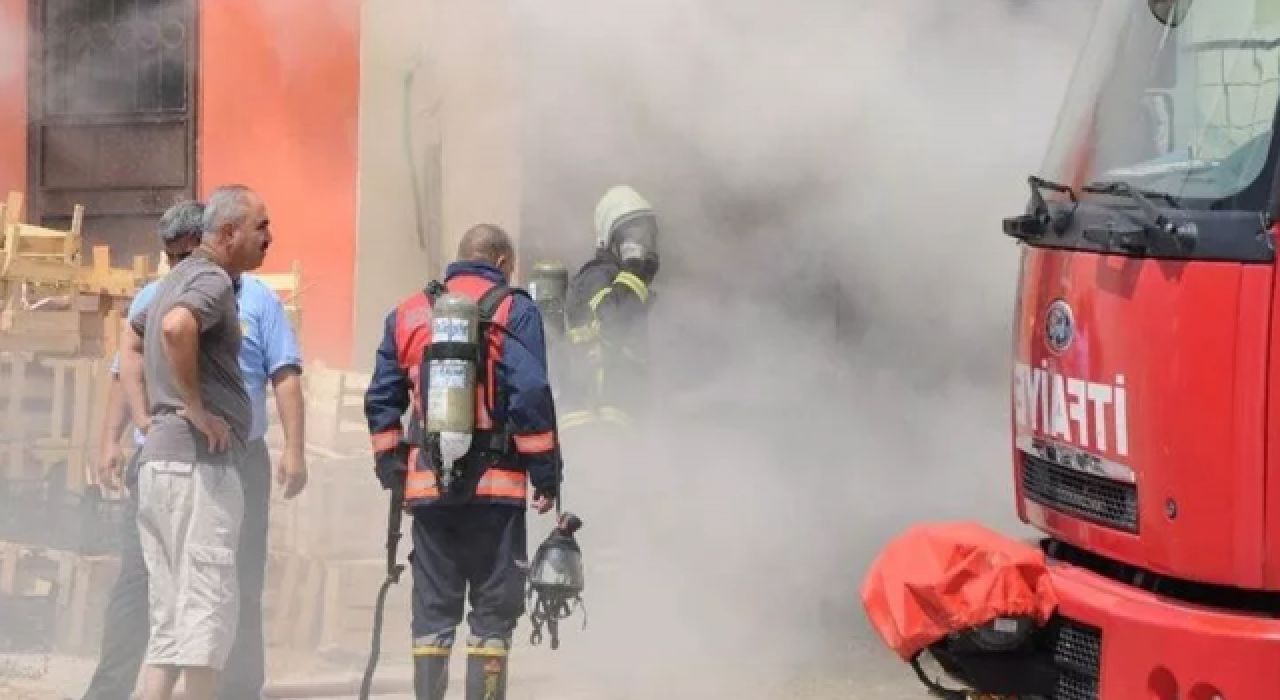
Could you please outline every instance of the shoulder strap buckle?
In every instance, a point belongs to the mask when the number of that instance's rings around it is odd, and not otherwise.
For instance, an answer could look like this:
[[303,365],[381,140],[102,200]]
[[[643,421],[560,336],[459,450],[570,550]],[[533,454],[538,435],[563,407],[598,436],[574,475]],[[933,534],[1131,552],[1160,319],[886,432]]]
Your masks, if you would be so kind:
[[423,291],[431,304],[433,306],[440,295],[444,294],[447,290],[444,284],[437,280],[432,279],[426,286]]

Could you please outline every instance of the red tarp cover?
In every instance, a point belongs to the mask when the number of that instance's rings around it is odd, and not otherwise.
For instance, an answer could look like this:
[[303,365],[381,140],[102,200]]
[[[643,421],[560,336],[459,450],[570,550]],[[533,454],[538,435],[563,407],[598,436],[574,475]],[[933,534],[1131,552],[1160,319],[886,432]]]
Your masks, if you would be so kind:
[[873,563],[862,585],[863,606],[874,628],[888,646],[904,660],[909,660],[924,648],[951,633],[979,625],[1001,616],[1028,615],[1043,625],[1054,611],[1058,601],[1052,587],[1043,552],[1033,545],[1008,538],[974,523],[946,523],[913,527],[890,542]]

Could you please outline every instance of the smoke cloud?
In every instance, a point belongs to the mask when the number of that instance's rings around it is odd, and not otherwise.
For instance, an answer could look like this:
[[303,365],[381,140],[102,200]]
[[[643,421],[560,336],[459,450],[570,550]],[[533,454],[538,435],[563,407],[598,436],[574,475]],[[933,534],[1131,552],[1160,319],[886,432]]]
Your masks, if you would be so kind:
[[[877,678],[910,680],[868,637],[857,594],[863,572],[886,538],[913,520],[964,517],[1012,528],[1005,378],[1017,250],[999,231],[999,218],[1022,210],[1026,175],[1039,165],[1092,3],[1052,3],[1041,0],[619,0],[591,2],[511,1],[523,163],[522,257],[556,256],[576,267],[591,253],[591,210],[604,189],[621,181],[639,188],[658,208],[664,237],[653,324],[658,412],[651,431],[634,450],[567,437],[566,507],[584,517],[590,625],[578,632],[578,617],[562,624],[563,646],[554,655],[522,651],[514,658],[512,694],[541,695],[515,683],[544,671],[555,679],[546,696],[674,700],[732,693],[743,700],[812,696],[830,680],[845,698],[902,697],[902,691],[874,695]],[[0,83],[10,76],[17,44],[0,14]],[[363,178],[398,163],[403,154],[388,145],[384,159],[362,164]],[[508,49],[480,44],[464,47],[473,54]],[[540,519],[529,536],[536,544],[548,525]],[[403,634],[404,624],[392,621],[386,635]],[[281,65],[293,65],[284,42]]]
[[709,692],[747,698],[787,697],[800,684],[855,678],[853,697],[870,697],[871,677],[907,677],[868,636],[858,597],[861,576],[885,538],[913,520],[964,517],[1013,528],[1005,385],[1017,250],[999,231],[1000,218],[1021,211],[1027,195],[1024,177],[1039,165],[1090,9],[1087,5],[987,0],[958,4],[934,0],[782,3],[776,0],[649,0],[606,3],[516,3],[525,169],[522,239],[529,255],[557,255],[576,268],[591,253],[594,200],[611,184],[630,183],[655,202],[664,234],[653,329],[659,411],[651,434],[634,450],[566,437],[566,506],[584,516],[591,626],[585,634],[570,630],[554,663],[595,697],[703,697]]

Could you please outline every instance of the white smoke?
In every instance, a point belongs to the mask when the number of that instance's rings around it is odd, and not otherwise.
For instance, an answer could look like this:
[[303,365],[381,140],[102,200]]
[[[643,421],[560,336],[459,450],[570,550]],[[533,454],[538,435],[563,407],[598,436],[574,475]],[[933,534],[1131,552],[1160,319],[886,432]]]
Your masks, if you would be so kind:
[[526,169],[522,241],[580,264],[591,251],[591,207],[607,186],[626,181],[654,200],[663,224],[663,263],[653,321],[661,408],[656,437],[635,451],[570,449],[566,475],[569,507],[584,516],[588,564],[599,566],[591,589],[592,629],[570,632],[555,664],[598,697],[781,696],[781,688],[821,675],[907,674],[905,667],[873,668],[883,657],[849,652],[867,639],[857,593],[866,565],[887,536],[912,520],[971,516],[1001,527],[1012,520],[1005,381],[1017,249],[999,229],[1000,218],[1022,211],[1026,178],[1040,163],[1090,7],[988,0],[960,4],[925,0],[784,3],[776,0],[659,0],[609,3],[517,3],[514,33],[519,48]]

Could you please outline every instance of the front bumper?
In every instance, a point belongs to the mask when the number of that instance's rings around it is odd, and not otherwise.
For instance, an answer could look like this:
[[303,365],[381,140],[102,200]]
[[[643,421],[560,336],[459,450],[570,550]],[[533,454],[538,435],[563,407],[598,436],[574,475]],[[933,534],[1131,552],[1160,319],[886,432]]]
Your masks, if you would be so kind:
[[[1168,599],[1106,579],[1086,569],[1050,561],[1051,577],[1060,601],[1058,612],[1076,644],[1059,644],[1056,653],[1070,655],[1077,674],[1060,685],[1054,700],[1275,700],[1280,697],[1280,620],[1208,610]],[[1098,694],[1092,696],[1095,679]]]

